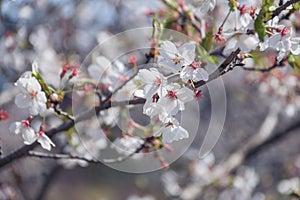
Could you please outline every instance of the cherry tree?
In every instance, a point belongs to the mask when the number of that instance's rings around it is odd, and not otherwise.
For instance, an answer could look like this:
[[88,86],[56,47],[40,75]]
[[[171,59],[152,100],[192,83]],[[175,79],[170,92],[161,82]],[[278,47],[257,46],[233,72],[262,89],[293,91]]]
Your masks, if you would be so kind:
[[[300,57],[299,15],[300,2],[296,0],[273,0],[251,1],[225,0],[162,0],[147,2],[142,8],[134,1],[39,1],[1,1],[1,35],[0,48],[2,56],[1,67],[3,82],[0,105],[0,123],[5,123],[1,137],[1,148],[0,167],[4,178],[0,180],[0,199],[43,199],[54,176],[58,170],[95,165],[106,165],[117,170],[134,173],[142,173],[161,170],[161,195],[149,192],[140,195],[128,194],[127,200],[178,199],[226,199],[259,200],[276,198],[279,194],[283,198],[300,198],[300,184],[299,177],[300,167],[298,150],[291,156],[279,154],[290,158],[284,164],[289,163],[287,175],[275,180],[271,192],[264,188],[268,181],[249,160],[263,154],[265,149],[274,144],[284,143],[288,136],[299,129],[298,112],[300,108],[299,83]],[[227,90],[230,86],[223,76],[231,82],[242,79],[243,84],[255,86],[246,92],[258,102],[256,107],[237,112],[259,111],[265,104],[266,115],[261,118],[259,127],[250,127],[251,134],[228,152],[217,158],[214,152],[215,145],[225,131],[226,121],[227,104],[224,82]],[[46,170],[47,176],[41,178],[42,183],[33,194],[26,191],[16,180],[22,173],[18,174],[14,166],[20,163],[24,165],[31,159],[39,159],[43,163],[51,163]],[[207,109],[203,102],[209,100],[211,105],[211,119],[207,123],[207,131],[203,136],[204,128],[200,126],[200,111]],[[199,133],[203,135],[199,147],[191,145]],[[240,135],[245,122],[237,129],[234,137],[245,137]],[[129,29],[132,23],[137,23],[139,28]],[[9,146],[11,141],[18,146],[12,150]],[[298,149],[296,144],[288,147]],[[181,167],[176,167],[176,163],[180,163]]]

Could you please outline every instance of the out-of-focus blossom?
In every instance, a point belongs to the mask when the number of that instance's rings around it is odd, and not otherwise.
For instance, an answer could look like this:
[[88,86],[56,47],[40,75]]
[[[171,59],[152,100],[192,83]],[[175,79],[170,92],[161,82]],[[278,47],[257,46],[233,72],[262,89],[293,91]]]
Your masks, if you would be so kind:
[[119,153],[126,155],[129,155],[133,153],[139,148],[143,145],[144,141],[140,138],[138,137],[125,135],[125,136],[122,137],[117,139],[113,142],[112,147],[116,149]]
[[140,196],[136,195],[132,195],[128,197],[127,200],[154,200],[156,199],[152,196],[150,195]]
[[178,183],[177,176],[177,174],[173,171],[170,170],[162,174],[161,178],[164,188],[165,191],[168,195],[173,196],[177,196],[181,193],[181,189]]
[[9,118],[9,114],[5,111],[6,110],[0,109],[0,121],[3,120],[5,120]]
[[300,186],[300,181],[298,177],[293,177],[295,178],[287,179],[280,181],[277,187],[277,190],[282,194],[289,194],[296,190],[297,191],[299,190]]

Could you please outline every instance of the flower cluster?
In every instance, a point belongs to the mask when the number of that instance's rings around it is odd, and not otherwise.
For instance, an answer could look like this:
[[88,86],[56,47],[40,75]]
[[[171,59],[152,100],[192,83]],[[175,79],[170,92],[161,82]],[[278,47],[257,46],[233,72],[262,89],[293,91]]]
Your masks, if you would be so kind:
[[195,51],[195,44],[191,43],[186,43],[177,48],[175,44],[170,41],[164,41],[161,45],[159,51],[160,55],[158,58],[158,65],[161,70],[172,74],[168,77],[178,76],[180,77],[179,83],[168,83],[168,78],[163,75],[157,68],[143,69],[139,71],[138,78],[143,82],[143,92],[146,102],[143,108],[143,113],[151,117],[152,119],[157,117],[162,123],[162,127],[153,135],[157,137],[162,135],[162,139],[163,143],[169,143],[190,137],[188,133],[179,123],[175,116],[180,111],[184,111],[186,103],[196,99],[195,93],[191,89],[187,87],[187,84],[199,81],[208,81],[208,73],[201,67],[201,63],[195,61],[196,56]]
[[278,52],[277,61],[280,61],[291,53],[295,55],[299,55],[300,53],[300,37],[295,37],[294,31],[292,27],[284,26],[286,25],[279,24],[279,19],[276,15],[276,17],[268,22],[268,27],[269,31],[266,37],[265,38],[264,42],[260,43],[260,50],[263,51],[269,48],[272,49],[276,50]]
[[35,142],[36,141],[41,144],[42,148],[43,148],[49,151],[51,150],[51,146],[53,146],[54,148],[55,145],[51,140],[45,133],[43,130],[42,126],[36,124],[32,125],[31,120],[32,119],[27,119],[29,120],[23,120],[19,122],[15,122],[11,124],[9,128],[10,132],[17,134],[21,134],[24,140],[24,144],[29,145]]

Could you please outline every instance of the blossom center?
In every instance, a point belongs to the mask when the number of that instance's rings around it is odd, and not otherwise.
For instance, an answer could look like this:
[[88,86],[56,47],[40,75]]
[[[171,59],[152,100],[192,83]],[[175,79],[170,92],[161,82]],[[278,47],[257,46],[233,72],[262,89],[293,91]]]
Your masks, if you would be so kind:
[[167,96],[171,99],[177,99],[177,93],[174,91],[168,91],[168,92]]
[[44,133],[43,131],[39,131],[38,134],[39,137],[42,137]]
[[23,127],[29,127],[30,126],[30,122],[28,120],[24,120],[21,122]]
[[281,35],[284,36],[288,35],[290,33],[290,29],[287,27],[283,28],[281,31]]
[[200,68],[201,66],[200,67],[201,63],[202,62],[195,62],[195,61],[190,65],[194,70],[195,68],[195,70]]
[[154,83],[156,85],[161,85],[162,83],[162,79],[160,77],[156,77],[156,79]]
[[36,91],[31,91],[29,94],[29,95],[31,98],[35,98],[37,96],[38,92]]
[[176,64],[179,64],[180,63],[182,59],[177,55],[171,60]]

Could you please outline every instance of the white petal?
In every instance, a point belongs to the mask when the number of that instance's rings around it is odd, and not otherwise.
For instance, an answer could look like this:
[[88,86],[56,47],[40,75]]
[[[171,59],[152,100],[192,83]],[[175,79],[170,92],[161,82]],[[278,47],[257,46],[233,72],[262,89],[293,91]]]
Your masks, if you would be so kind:
[[181,89],[177,91],[177,96],[179,100],[180,98],[180,101],[184,102],[188,102],[193,100],[194,96],[194,92],[188,88],[186,87],[185,87],[181,88]]
[[21,133],[21,129],[22,123],[20,122],[16,122],[12,123],[9,127],[9,131],[12,133],[18,134]]
[[245,52],[250,52],[250,51],[255,49],[258,46],[259,40],[256,36],[252,35],[241,35],[239,40],[238,45],[241,50]]
[[39,68],[38,64],[35,60],[32,64],[32,73],[35,74],[38,72],[38,68]]
[[100,56],[96,58],[96,63],[100,68],[101,69],[106,69],[111,66],[111,61],[107,59],[107,58],[103,56]]
[[173,43],[169,41],[164,41],[161,46],[159,51],[161,56],[165,58],[173,58],[175,54],[178,54],[178,51],[174,43]]
[[195,70],[194,73],[194,78],[192,78],[196,81],[202,81],[200,80],[207,81],[209,79],[209,75],[207,71],[202,68]]
[[172,143],[174,141],[174,137],[173,130],[171,126],[167,126],[169,127],[166,127],[163,133],[162,139],[163,143]]
[[182,65],[186,66],[190,64],[194,61],[195,57],[195,49],[196,47],[194,43],[187,43],[183,45],[178,49],[180,54],[184,59],[183,63],[185,63]]
[[192,67],[188,66],[187,66],[183,68],[180,74],[180,78],[181,78],[183,82],[186,82],[193,79],[193,73],[194,69]]
[[182,127],[180,125],[175,131],[174,133],[175,137],[174,135],[174,140],[177,141],[188,138],[189,137],[189,133]]
[[281,40],[281,36],[279,33],[277,34],[272,35],[269,39],[269,45],[270,47],[275,49],[280,41]]
[[15,104],[20,108],[25,108],[29,107],[31,103],[31,99],[28,95],[21,93],[19,95],[18,93],[16,97],[15,98]]
[[23,128],[22,135],[22,136],[24,140],[24,144],[29,145],[36,141],[37,137],[37,136],[34,131],[31,127],[26,127],[28,128]]
[[39,137],[37,141],[41,144],[42,148],[43,148],[49,151],[51,150],[51,144],[54,148],[55,146],[55,145],[51,140],[46,134],[43,134],[43,135]]
[[223,51],[223,52],[225,55],[229,55],[230,53],[234,51],[238,48],[237,45],[237,39],[233,37],[234,38],[232,38],[228,40],[226,45]]

